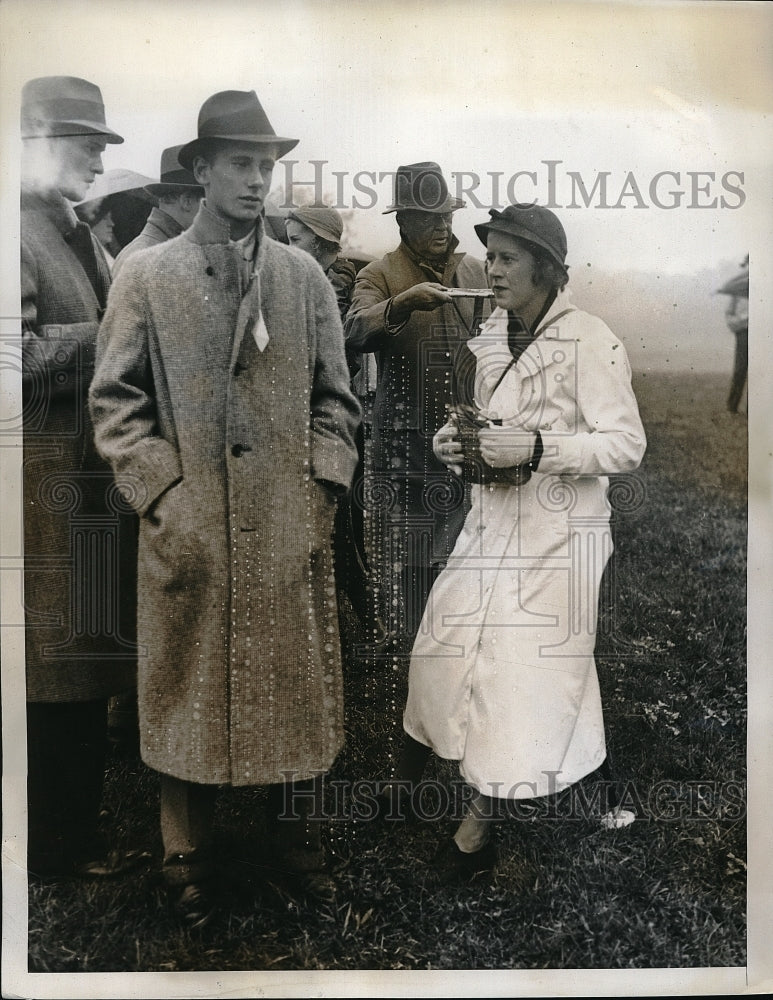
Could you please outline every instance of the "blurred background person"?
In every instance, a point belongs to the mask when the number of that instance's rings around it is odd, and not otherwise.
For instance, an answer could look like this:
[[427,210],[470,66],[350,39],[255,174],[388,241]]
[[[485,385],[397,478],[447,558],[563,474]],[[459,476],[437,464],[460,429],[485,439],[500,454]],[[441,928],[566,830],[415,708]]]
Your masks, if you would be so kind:
[[203,188],[197,184],[193,173],[179,164],[178,155],[182,145],[166,148],[162,153],[160,167],[160,181],[148,182],[143,189],[154,205],[141,232],[123,248],[116,261],[114,277],[118,275],[126,260],[140,250],[163,243],[188,229],[197,213],[204,194]]
[[144,191],[144,186],[153,179],[129,169],[119,168],[106,171],[97,177],[87,192],[87,197],[74,206],[79,219],[87,224],[103,249],[111,271],[116,258],[125,245],[140,232],[154,203],[154,199]]
[[740,270],[719,289],[717,293],[729,295],[729,299],[725,311],[725,317],[728,327],[735,337],[734,363],[727,403],[727,410],[731,413],[737,414],[746,386],[748,367],[748,320],[749,298],[749,256],[748,253],[740,265]]

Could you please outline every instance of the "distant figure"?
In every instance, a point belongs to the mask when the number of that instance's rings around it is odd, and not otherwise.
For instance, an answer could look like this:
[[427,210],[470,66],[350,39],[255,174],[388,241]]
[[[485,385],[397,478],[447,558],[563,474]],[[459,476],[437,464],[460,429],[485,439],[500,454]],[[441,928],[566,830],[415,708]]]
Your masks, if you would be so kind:
[[146,196],[159,203],[150,212],[143,229],[121,252],[116,261],[113,273],[115,278],[129,257],[143,249],[160,244],[179,235],[190,227],[198,211],[203,194],[203,188],[197,184],[192,173],[180,164],[177,157],[182,145],[177,145],[163,150],[160,167],[160,181],[144,185]]
[[731,296],[725,311],[725,316],[728,327],[735,336],[735,353],[733,370],[727,404],[728,411],[736,414],[746,385],[748,366],[748,307],[749,289],[748,278],[749,254],[740,265],[741,271],[718,291]]

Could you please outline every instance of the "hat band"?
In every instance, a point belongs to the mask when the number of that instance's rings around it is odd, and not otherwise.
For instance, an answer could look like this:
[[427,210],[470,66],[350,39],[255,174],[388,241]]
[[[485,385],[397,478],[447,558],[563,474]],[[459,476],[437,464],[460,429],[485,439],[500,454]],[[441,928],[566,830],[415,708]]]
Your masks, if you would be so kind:
[[22,111],[22,118],[30,120],[41,120],[50,122],[85,121],[91,121],[104,124],[105,120],[104,106],[98,102],[73,98],[56,98],[49,101],[38,102]]
[[255,112],[255,108],[246,108],[227,113],[221,114],[214,118],[207,119],[198,126],[199,139],[243,135],[248,142],[251,136],[264,135],[271,136],[275,134],[267,120],[262,120]]

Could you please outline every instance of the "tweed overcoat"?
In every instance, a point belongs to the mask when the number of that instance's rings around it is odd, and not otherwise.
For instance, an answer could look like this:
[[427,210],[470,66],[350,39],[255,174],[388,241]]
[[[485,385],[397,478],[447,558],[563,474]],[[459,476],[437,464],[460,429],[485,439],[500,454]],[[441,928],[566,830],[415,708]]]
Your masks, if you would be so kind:
[[447,419],[446,407],[451,401],[451,372],[456,351],[469,337],[474,315],[473,300],[463,299],[444,305],[433,311],[415,311],[395,335],[387,331],[386,312],[392,297],[422,282],[439,280],[448,287],[487,288],[483,264],[466,254],[451,252],[441,278],[419,262],[404,243],[381,260],[369,263],[358,274],[345,327],[348,350],[376,353],[378,376],[373,412],[373,460],[369,501],[375,521],[384,521],[379,533],[387,542],[386,564],[440,564],[449,554],[463,522],[466,508],[464,493],[457,478],[433,455],[432,437]]
[[[117,493],[111,469],[96,453],[86,397],[92,376],[98,326],[111,278],[100,246],[59,192],[43,195],[24,190],[21,203],[21,267],[23,431],[24,435],[23,491],[25,571],[25,646],[28,701],[65,702],[103,698],[133,686],[135,673],[134,608],[135,600],[136,518]],[[82,260],[91,271],[91,281]]]
[[141,232],[129,243],[125,246],[117,256],[112,267],[112,276],[114,281],[126,260],[140,250],[163,243],[182,233],[185,229],[178,221],[158,207],[153,207]]
[[[329,767],[343,742],[342,680],[330,538],[336,502],[322,481],[347,489],[357,460],[353,437],[361,414],[350,388],[335,294],[321,269],[309,255],[267,238],[260,223],[254,273],[243,296],[240,287],[239,262],[226,225],[203,205],[191,228],[179,237],[130,257],[113,286],[100,334],[91,405],[98,449],[111,463],[140,517],[138,635],[141,646],[138,687],[142,757],[154,769],[193,782],[251,785],[307,778]],[[270,340],[261,353],[254,335],[262,316]]]
[[569,294],[561,291],[547,313],[541,329],[513,366],[508,343],[506,311],[497,308],[469,346],[476,356],[475,399],[482,411],[495,412],[505,425],[542,434],[544,451],[537,470],[524,485],[472,485],[472,506],[447,566],[435,581],[412,652],[404,727],[408,733],[444,758],[459,760],[462,778],[486,795],[502,798],[531,798],[563,789],[598,768],[606,754],[603,715],[594,654],[599,588],[613,546],[609,528],[608,474],[630,472],[640,464],[646,445],[624,346],[600,319],[570,307]]

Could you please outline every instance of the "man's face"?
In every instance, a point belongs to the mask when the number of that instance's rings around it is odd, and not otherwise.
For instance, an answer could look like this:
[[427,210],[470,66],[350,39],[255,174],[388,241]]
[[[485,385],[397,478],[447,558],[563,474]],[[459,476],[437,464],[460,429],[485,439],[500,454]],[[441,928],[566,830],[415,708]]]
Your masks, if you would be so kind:
[[232,238],[239,238],[249,232],[262,210],[270,187],[276,152],[274,148],[245,142],[228,141],[214,153],[210,162],[201,157],[197,157],[194,164],[194,173],[198,182],[205,188],[207,208],[230,225]]
[[78,203],[84,198],[96,175],[103,173],[102,154],[107,146],[104,136],[88,134],[82,135],[50,137],[26,141],[25,181],[34,187],[47,191],[58,190],[64,198]]
[[452,235],[452,213],[438,213],[415,210],[405,210],[400,213],[400,226],[409,245],[419,256],[436,257],[442,257],[448,252]]
[[288,237],[289,244],[299,248],[318,260],[318,240],[315,234],[307,226],[295,219],[290,218],[286,222],[286,230]]

